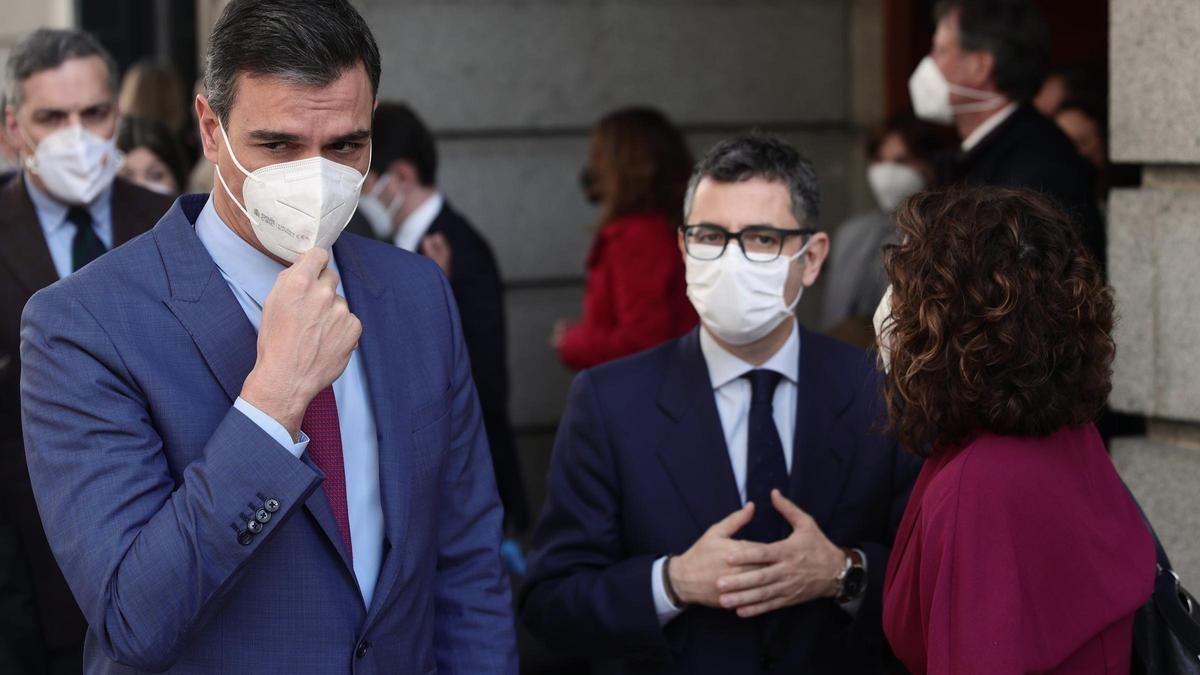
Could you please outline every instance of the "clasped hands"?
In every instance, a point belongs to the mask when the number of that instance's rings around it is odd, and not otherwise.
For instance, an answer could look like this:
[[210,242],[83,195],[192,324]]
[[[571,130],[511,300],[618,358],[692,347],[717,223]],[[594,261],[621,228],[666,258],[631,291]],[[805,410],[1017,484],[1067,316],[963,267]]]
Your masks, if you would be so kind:
[[737,532],[751,521],[756,506],[750,502],[714,525],[684,554],[671,558],[668,569],[671,586],[682,603],[735,610],[740,618],[748,618],[822,597],[834,597],[837,592],[837,579],[845,564],[846,554],[826,538],[813,519],[778,491],[772,490],[772,505],[785,518],[793,532],[784,539],[769,544],[733,539]]

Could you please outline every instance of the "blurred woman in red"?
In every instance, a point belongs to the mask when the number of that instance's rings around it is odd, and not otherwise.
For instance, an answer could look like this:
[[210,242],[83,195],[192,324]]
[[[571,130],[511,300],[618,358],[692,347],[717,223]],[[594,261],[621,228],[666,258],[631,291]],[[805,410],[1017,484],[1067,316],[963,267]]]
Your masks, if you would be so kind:
[[576,371],[646,349],[689,331],[698,321],[686,294],[684,268],[677,242],[677,229],[682,216],[683,198],[693,161],[683,136],[660,111],[647,108],[627,108],[610,113],[600,120],[592,132],[588,162],[581,179],[589,198],[601,206],[601,223],[586,261],[587,276],[581,321],[558,320],[550,340],[564,364]]
[[883,627],[896,655],[913,674],[1129,674],[1134,613],[1149,599],[1155,574],[1155,553],[1148,529],[1110,461],[1093,422],[1111,391],[1113,302],[1095,261],[1085,252],[1075,224],[1045,198],[1031,192],[991,187],[917,195],[904,202],[896,213],[900,242],[884,255],[892,286],[876,314],[882,361],[889,370],[884,394],[891,424],[902,446],[927,457],[914,487],[889,560],[884,590]]

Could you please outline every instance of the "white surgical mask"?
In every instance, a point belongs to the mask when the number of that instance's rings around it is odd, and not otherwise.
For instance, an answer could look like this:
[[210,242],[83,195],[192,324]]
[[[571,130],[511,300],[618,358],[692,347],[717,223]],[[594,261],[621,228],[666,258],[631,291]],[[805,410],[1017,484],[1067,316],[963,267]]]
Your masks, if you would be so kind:
[[405,197],[403,193],[397,192],[390,204],[385,206],[380,197],[384,188],[393,178],[390,173],[384,173],[367,194],[360,197],[358,204],[358,210],[367,221],[376,237],[383,240],[390,240],[393,235],[395,214],[403,207]]
[[314,247],[330,249],[354,213],[365,176],[353,168],[319,156],[265,166],[252,172],[245,169],[235,156],[224,128],[220,125],[226,146],[235,165],[246,177],[242,189],[245,206],[235,197],[217,167],[216,176],[229,197],[248,218],[258,239],[271,254],[293,263],[303,253]]
[[[111,185],[120,167],[122,157],[115,147],[115,139],[103,139],[78,125],[73,125],[54,132],[42,139],[32,154],[25,155],[24,164],[26,169],[39,177],[49,193],[62,202],[75,205],[90,204],[100,193]],[[25,136],[26,142],[32,147],[33,143]]]
[[[926,55],[914,71],[909,80],[909,88],[910,96],[916,116],[925,121],[946,125],[953,124],[955,113],[962,113],[984,111],[1001,107],[1007,99],[1002,95],[948,82],[932,57]],[[951,92],[975,101],[956,105],[951,103]]]
[[791,303],[784,302],[785,287],[791,263],[805,254],[811,242],[811,237],[794,256],[782,256],[770,262],[754,262],[746,259],[734,241],[730,241],[724,253],[716,260],[700,260],[685,254],[687,294],[704,325],[716,336],[732,345],[746,345],[763,338],[784,321],[794,316],[794,309],[803,292],[802,286]]
[[896,162],[876,162],[869,166],[867,173],[868,182],[878,204],[883,211],[890,213],[906,198],[923,190],[926,183],[921,173],[907,165]]
[[889,284],[873,316],[873,322],[879,354],[885,372],[890,371],[891,337],[891,331],[894,320],[892,316],[892,286]]

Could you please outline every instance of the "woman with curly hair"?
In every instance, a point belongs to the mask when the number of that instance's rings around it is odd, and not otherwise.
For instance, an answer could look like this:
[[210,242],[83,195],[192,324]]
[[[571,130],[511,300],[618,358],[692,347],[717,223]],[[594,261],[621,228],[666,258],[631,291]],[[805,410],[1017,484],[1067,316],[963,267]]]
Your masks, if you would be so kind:
[[888,373],[884,393],[891,426],[903,447],[926,458],[900,527],[888,566],[884,594],[884,628],[897,657],[915,674],[1129,673],[1134,612],[1150,597],[1156,557],[1149,532],[1108,457],[1093,422],[1110,392],[1113,310],[1111,294],[1070,219],[1042,197],[1028,191],[984,188],[916,195],[896,212],[901,241],[884,255],[891,286],[876,315],[881,360]]

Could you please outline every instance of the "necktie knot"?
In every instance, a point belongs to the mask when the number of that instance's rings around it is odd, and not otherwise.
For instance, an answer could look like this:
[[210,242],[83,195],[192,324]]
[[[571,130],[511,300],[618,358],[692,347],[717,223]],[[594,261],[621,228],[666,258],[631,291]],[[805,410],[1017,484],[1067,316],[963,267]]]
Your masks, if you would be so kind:
[[87,209],[79,206],[73,206],[68,211],[66,219],[75,226],[76,230],[72,245],[72,270],[77,270],[104,254],[107,250],[105,245],[94,230],[94,222],[90,213]]
[[764,405],[772,406],[775,389],[784,376],[776,371],[765,369],[756,369],[748,372],[742,376],[750,381],[752,390],[751,406]]
[[76,226],[77,230],[84,228],[91,228],[93,224],[93,220],[89,211],[81,206],[72,206],[68,211],[67,216],[67,220]]

